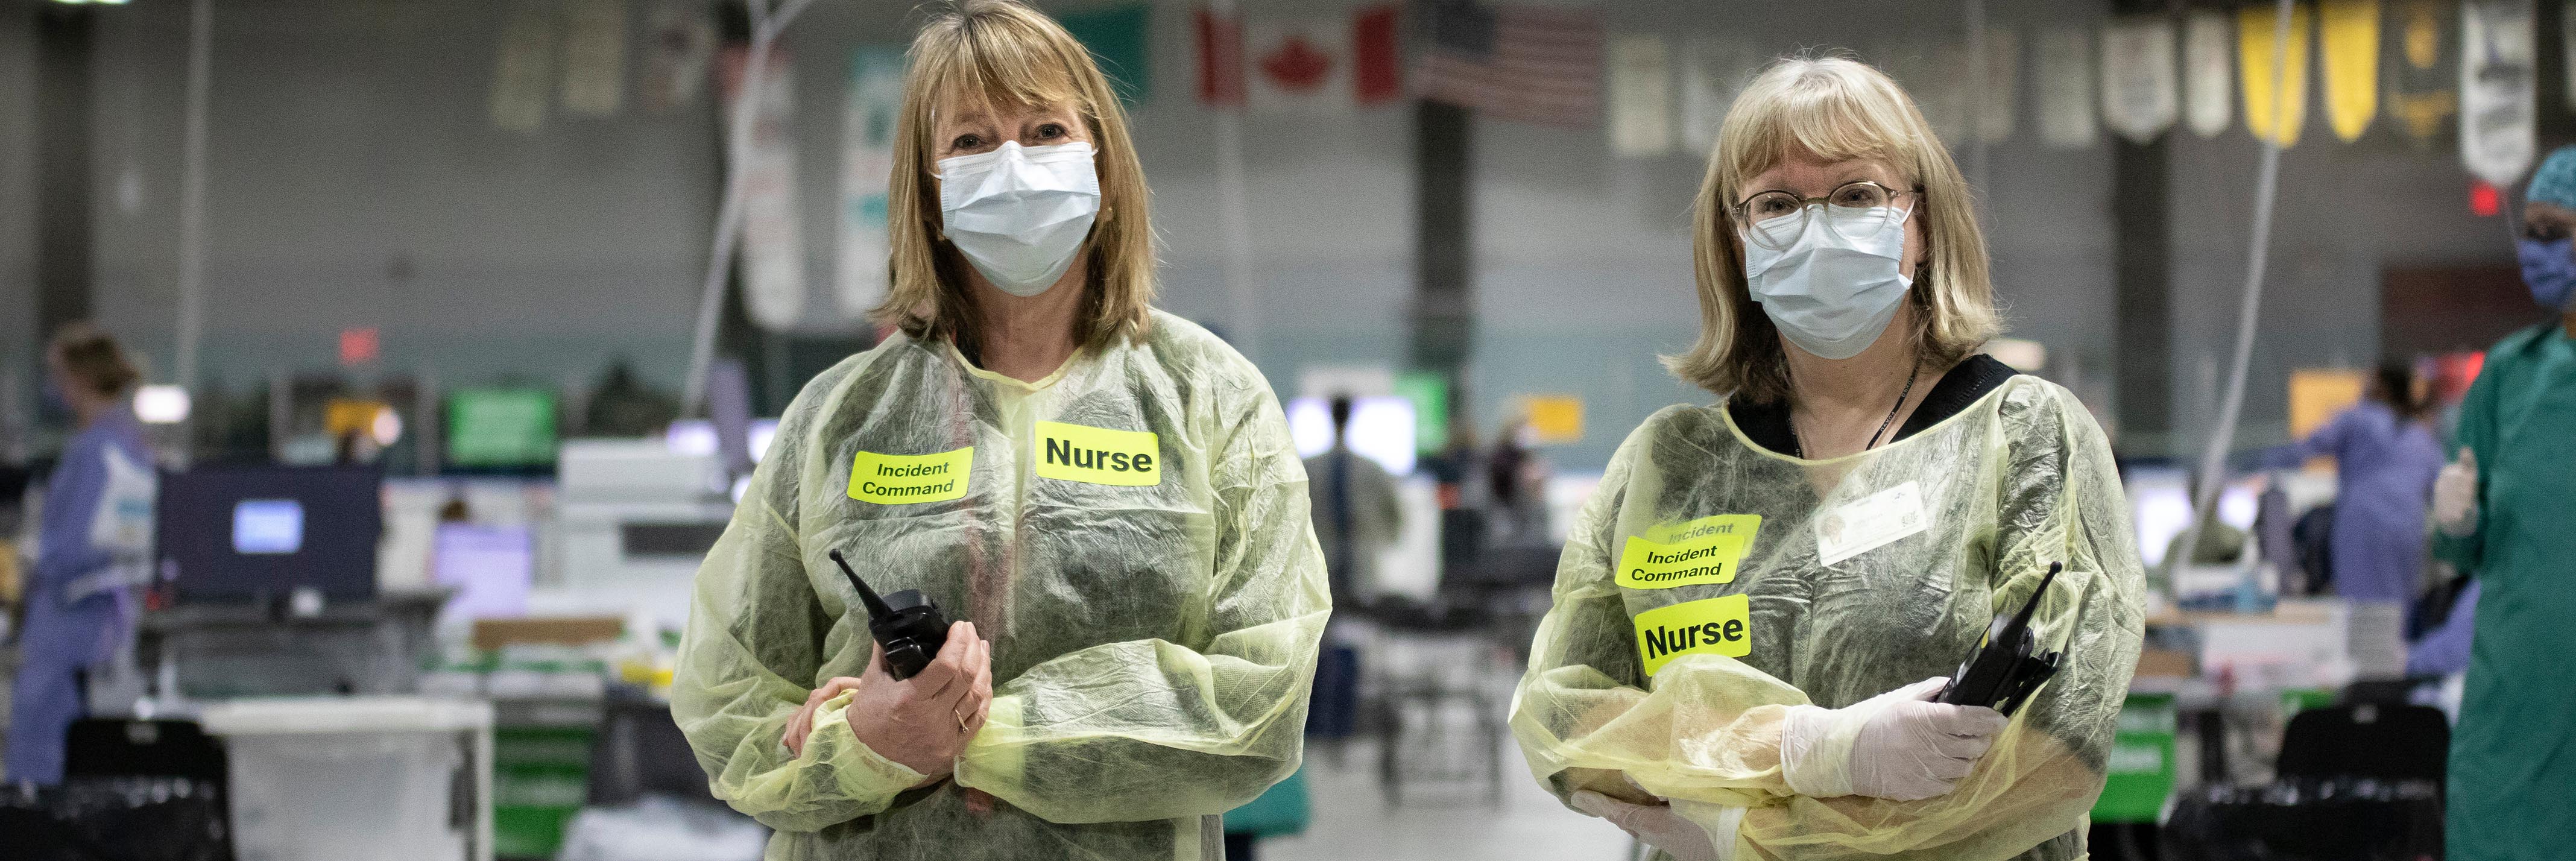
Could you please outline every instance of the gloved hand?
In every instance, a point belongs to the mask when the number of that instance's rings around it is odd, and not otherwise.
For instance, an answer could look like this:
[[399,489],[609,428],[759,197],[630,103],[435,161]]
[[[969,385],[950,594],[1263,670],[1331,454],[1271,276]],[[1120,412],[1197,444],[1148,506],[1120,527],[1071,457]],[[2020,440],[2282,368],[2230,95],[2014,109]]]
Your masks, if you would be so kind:
[[2444,466],[2437,475],[2433,490],[2433,512],[2436,525],[2453,536],[2463,536],[2473,531],[2478,518],[2477,497],[2477,463],[2473,449],[2462,447],[2458,461]]
[[1782,727],[1781,749],[1783,774],[1793,791],[1813,798],[1858,795],[1901,801],[1919,800],[1948,793],[1972,768],[2010,721],[1990,707],[1932,703],[1948,680],[1936,677],[1837,710],[1808,705],[1791,708]]
[[1640,842],[1664,851],[1678,861],[1731,861],[1734,847],[1731,833],[1723,846],[1702,826],[1681,815],[1671,805],[1642,805],[1627,803],[1597,792],[1579,791],[1570,797],[1570,803],[1577,810],[1611,822]]

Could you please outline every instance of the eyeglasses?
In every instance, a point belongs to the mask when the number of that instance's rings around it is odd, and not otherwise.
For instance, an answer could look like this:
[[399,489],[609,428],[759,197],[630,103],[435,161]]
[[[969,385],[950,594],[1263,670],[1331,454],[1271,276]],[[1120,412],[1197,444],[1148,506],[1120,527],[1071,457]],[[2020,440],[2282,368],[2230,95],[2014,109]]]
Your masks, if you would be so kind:
[[1828,227],[1844,239],[1854,241],[1870,238],[1900,222],[1910,213],[1911,203],[1901,210],[1893,206],[1898,196],[1920,197],[1921,189],[1896,190],[1870,180],[1858,180],[1838,186],[1827,196],[1809,198],[1778,190],[1761,192],[1733,206],[1733,214],[1748,240],[1771,250],[1787,250],[1804,232],[1812,212],[1821,207]]

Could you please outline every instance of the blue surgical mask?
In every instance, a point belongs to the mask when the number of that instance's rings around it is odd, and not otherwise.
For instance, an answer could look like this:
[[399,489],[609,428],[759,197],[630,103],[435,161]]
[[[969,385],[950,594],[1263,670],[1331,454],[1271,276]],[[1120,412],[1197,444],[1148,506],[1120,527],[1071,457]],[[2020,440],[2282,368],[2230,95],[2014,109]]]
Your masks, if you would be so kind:
[[2576,238],[2563,237],[2553,240],[2522,238],[2516,242],[2522,276],[2536,302],[2549,309],[2567,309],[2572,295],[2576,295]]
[[65,392],[49,374],[40,387],[40,396],[43,409],[57,415],[71,415],[74,411]]

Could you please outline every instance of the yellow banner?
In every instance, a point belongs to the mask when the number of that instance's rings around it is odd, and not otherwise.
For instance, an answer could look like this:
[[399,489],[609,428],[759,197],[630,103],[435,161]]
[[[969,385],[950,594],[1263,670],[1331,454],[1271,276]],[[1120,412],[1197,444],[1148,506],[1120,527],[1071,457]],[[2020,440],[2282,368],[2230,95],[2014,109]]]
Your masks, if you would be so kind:
[[2455,75],[2445,75],[2441,65],[2443,46],[2448,44],[2443,31],[2444,10],[2436,0],[2408,0],[2399,8],[2403,22],[2399,39],[2403,64],[2391,69],[2390,110],[2419,147],[2428,146],[2448,128],[2457,108],[2457,95],[2453,90]]
[[2320,7],[2321,55],[2329,119],[2335,135],[2346,143],[2359,139],[2375,116],[2379,91],[2378,70],[2381,13],[2377,0],[2324,0]]
[[1755,536],[1761,519],[1759,515],[1721,515],[1652,528],[1625,541],[1615,579],[1621,586],[1640,589],[1663,589],[1689,585],[1730,583],[1737,577],[1740,561]]
[[1042,478],[1121,486],[1153,486],[1159,484],[1160,472],[1158,437],[1154,433],[1105,429],[1058,422],[1038,422],[1036,428],[1040,451],[1035,473]]
[[951,500],[963,497],[967,490],[973,455],[973,446],[947,452],[915,456],[882,454],[862,451],[856,453],[846,493],[851,499],[882,505],[913,504]]
[[2286,94],[2286,105],[2274,91],[2274,52],[2278,30],[2277,7],[2267,4],[2239,9],[2240,73],[2247,127],[2259,139],[2269,140],[2286,149],[2297,142],[2305,118],[2309,46],[2314,16],[2306,4],[2293,7],[2285,64],[2280,70],[2281,91]]
[[1645,673],[1651,676],[1676,657],[1689,654],[1714,654],[1741,658],[1750,653],[1749,595],[1739,594],[1655,608],[1638,614],[1633,621]]

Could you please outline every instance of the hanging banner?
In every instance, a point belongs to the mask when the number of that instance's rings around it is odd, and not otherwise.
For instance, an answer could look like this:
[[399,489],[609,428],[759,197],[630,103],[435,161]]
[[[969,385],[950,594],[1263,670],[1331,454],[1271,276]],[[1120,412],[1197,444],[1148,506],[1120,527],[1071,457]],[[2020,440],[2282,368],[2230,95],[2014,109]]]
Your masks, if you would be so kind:
[[564,0],[565,31],[562,99],[565,109],[573,113],[594,116],[609,116],[619,112],[624,99],[628,9],[626,0]]
[[2462,51],[2460,83],[2460,150],[2465,167],[2474,175],[2497,187],[2509,187],[2523,177],[2535,158],[2535,12],[2533,0],[2474,0],[2461,4]]
[[2125,138],[2137,144],[2147,144],[2173,125],[2179,113],[2179,84],[2175,62],[2176,36],[2173,21],[2161,15],[2116,19],[2104,27],[2102,38],[2102,108],[2105,124]]
[[715,49],[716,33],[703,5],[683,0],[664,0],[653,7],[647,24],[652,44],[639,86],[639,95],[647,111],[659,114],[693,105],[707,77],[709,60]]
[[[775,46],[768,55],[757,91],[749,143],[743,159],[742,279],[746,309],[753,322],[774,332],[794,325],[803,309],[805,292],[804,253],[795,200],[797,166],[792,136],[794,94],[791,58],[783,46]],[[728,119],[742,92],[748,58],[747,47],[727,47],[723,55],[724,105]]]
[[555,24],[551,5],[533,0],[521,0],[513,5],[511,15],[502,33],[489,100],[490,119],[497,129],[530,134],[543,128],[554,81]]
[[2285,149],[2295,145],[2303,128],[2306,110],[2308,56],[2314,17],[2308,6],[2295,6],[2290,17],[2285,62],[2275,67],[2275,46],[2280,44],[2279,17],[2276,6],[2248,6],[2239,10],[2239,59],[2246,121],[2250,133]]
[[2005,26],[1987,29],[1984,46],[1985,69],[1979,86],[1970,91],[1970,113],[1974,123],[1974,138],[1989,144],[2006,142],[2014,135],[2021,51],[2018,31]]
[[1927,43],[1912,43],[1885,52],[1883,65],[1913,99],[1937,138],[1950,145],[1957,146],[1966,142],[1966,94],[1963,85],[1968,73],[1964,53],[1952,47]]
[[2397,65],[2390,71],[2389,109],[2416,148],[2427,149],[2451,125],[2449,121],[2457,111],[2456,74],[2449,66],[2453,61],[2453,42],[2445,34],[2445,5],[2437,0],[2406,0],[2396,9],[2399,23]]
[[1692,36],[1685,42],[1680,63],[1678,131],[1682,148],[1694,154],[1707,154],[1712,148],[1720,127],[1738,92],[1762,66],[1763,57],[1750,41],[1720,36]]
[[1608,68],[1607,115],[1610,146],[1616,155],[1638,157],[1662,155],[1671,151],[1675,135],[1672,128],[1671,66],[1668,46],[1660,35],[1625,35],[1611,37],[1606,44]]
[[2201,10],[2188,14],[2184,21],[2183,54],[2183,91],[2186,123],[2195,135],[2204,138],[2213,137],[2225,131],[2233,117],[2234,85],[2232,47],[2234,23],[2224,12]]
[[894,162],[894,136],[902,101],[905,62],[902,46],[864,46],[854,50],[843,128],[842,186],[835,285],[838,308],[845,317],[857,318],[882,301],[889,286],[888,193]]
[[2338,138],[2348,143],[2360,138],[2376,114],[2379,89],[2380,11],[2377,0],[2324,0],[2320,5],[2320,53],[2329,123]]
[[2089,30],[2079,26],[2058,26],[2040,33],[2035,48],[2038,79],[2039,135],[2044,144],[2053,148],[2081,148],[2093,145],[2098,135],[2094,101],[2093,67]]

